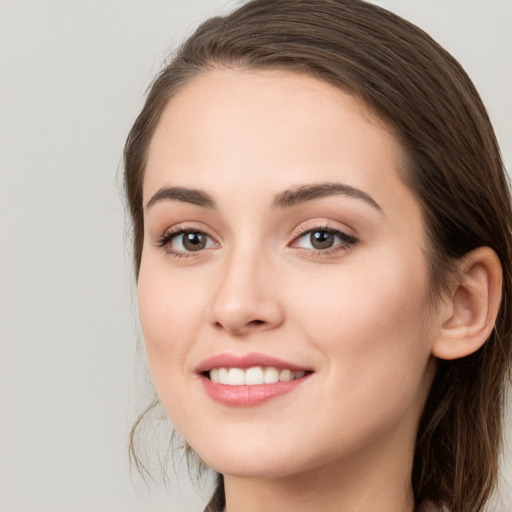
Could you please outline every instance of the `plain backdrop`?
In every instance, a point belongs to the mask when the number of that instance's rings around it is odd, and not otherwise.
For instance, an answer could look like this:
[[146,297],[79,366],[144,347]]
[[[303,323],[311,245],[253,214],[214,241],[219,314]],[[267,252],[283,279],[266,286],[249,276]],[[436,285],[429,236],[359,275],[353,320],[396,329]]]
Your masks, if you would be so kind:
[[[131,481],[126,452],[127,434],[146,393],[143,354],[137,354],[137,318],[129,255],[124,239],[123,209],[116,180],[124,139],[143,101],[144,91],[169,51],[205,17],[227,11],[238,2],[221,0],[0,0],[0,224],[1,228],[0,291],[1,296],[0,401],[0,512],[201,511],[209,489],[192,487],[185,471],[167,490],[161,485],[146,487],[136,478]],[[459,59],[474,80],[492,117],[508,169],[512,169],[512,0],[385,0],[378,2],[423,27]],[[511,447],[506,448],[503,485],[496,511],[511,510]]]

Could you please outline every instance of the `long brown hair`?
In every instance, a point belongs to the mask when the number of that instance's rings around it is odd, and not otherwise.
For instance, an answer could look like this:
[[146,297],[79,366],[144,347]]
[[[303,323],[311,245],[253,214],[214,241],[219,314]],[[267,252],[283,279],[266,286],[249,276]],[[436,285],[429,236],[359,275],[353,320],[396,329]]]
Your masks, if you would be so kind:
[[[133,228],[135,274],[139,271],[143,240],[142,186],[148,147],[163,110],[170,98],[199,74],[214,67],[245,69],[278,69],[307,74],[334,85],[357,96],[388,125],[403,146],[407,159],[401,176],[422,205],[428,236],[431,288],[434,299],[441,294],[454,260],[480,246],[490,246],[500,258],[504,276],[502,302],[494,331],[481,349],[468,357],[451,361],[439,361],[437,373],[420,422],[415,449],[412,483],[417,507],[428,500],[452,512],[481,512],[496,486],[503,424],[504,395],[511,362],[512,222],[509,188],[495,135],[484,106],[470,79],[456,60],[419,28],[384,9],[360,0],[255,0],[247,3],[226,17],[215,17],[202,24],[177,52],[153,83],[146,102],[127,139],[124,155],[126,192]],[[213,500],[220,508],[223,502],[222,475]]]

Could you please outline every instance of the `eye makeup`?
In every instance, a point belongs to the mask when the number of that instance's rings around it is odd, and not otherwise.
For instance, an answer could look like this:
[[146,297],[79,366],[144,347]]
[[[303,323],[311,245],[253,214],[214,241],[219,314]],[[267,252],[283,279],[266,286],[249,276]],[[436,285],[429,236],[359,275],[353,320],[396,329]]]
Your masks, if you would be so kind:
[[[320,225],[310,222],[303,225],[293,235],[292,242],[287,245],[291,248],[299,250],[311,256],[320,257],[330,256],[347,250],[359,242],[356,238],[341,230],[328,225]],[[168,230],[155,241],[155,246],[163,249],[169,256],[180,258],[192,258],[203,257],[206,251],[218,249],[221,245],[215,239],[204,230],[192,225],[178,225]]]

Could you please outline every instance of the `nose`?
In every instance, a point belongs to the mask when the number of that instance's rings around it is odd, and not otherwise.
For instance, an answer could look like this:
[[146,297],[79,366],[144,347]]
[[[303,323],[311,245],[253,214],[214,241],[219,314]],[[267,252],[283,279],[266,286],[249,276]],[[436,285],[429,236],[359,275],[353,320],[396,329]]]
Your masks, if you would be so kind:
[[207,313],[207,321],[217,329],[223,329],[231,334],[240,336],[273,329],[282,324],[284,320],[284,311],[276,289],[275,271],[273,271],[269,264],[256,254],[249,254],[247,250],[245,253],[233,254],[225,261],[223,271],[219,273],[216,289],[211,304]]

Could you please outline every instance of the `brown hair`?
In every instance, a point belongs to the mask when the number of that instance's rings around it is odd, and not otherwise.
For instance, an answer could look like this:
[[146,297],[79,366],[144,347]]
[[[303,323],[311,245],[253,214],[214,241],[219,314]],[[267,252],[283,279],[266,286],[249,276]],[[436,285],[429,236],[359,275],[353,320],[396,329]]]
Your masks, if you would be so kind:
[[[439,361],[437,373],[420,422],[415,449],[412,483],[417,507],[428,500],[453,512],[481,512],[496,486],[502,432],[504,397],[511,358],[511,316],[509,306],[512,289],[512,218],[508,183],[495,136],[485,108],[469,77],[455,59],[420,29],[386,10],[360,0],[255,0],[247,3],[226,17],[216,17],[204,22],[183,45],[153,83],[146,102],[127,139],[125,150],[125,187],[133,226],[135,271],[139,271],[143,239],[142,185],[148,147],[163,110],[170,98],[199,74],[214,67],[228,67],[242,69],[279,69],[308,74],[356,95],[391,128],[408,155],[402,177],[422,205],[429,241],[430,274],[434,298],[442,292],[454,261],[477,247],[490,246],[500,258],[504,276],[502,302],[494,331],[481,349],[468,357],[451,361]],[[223,502],[222,475],[212,505],[220,509]]]

